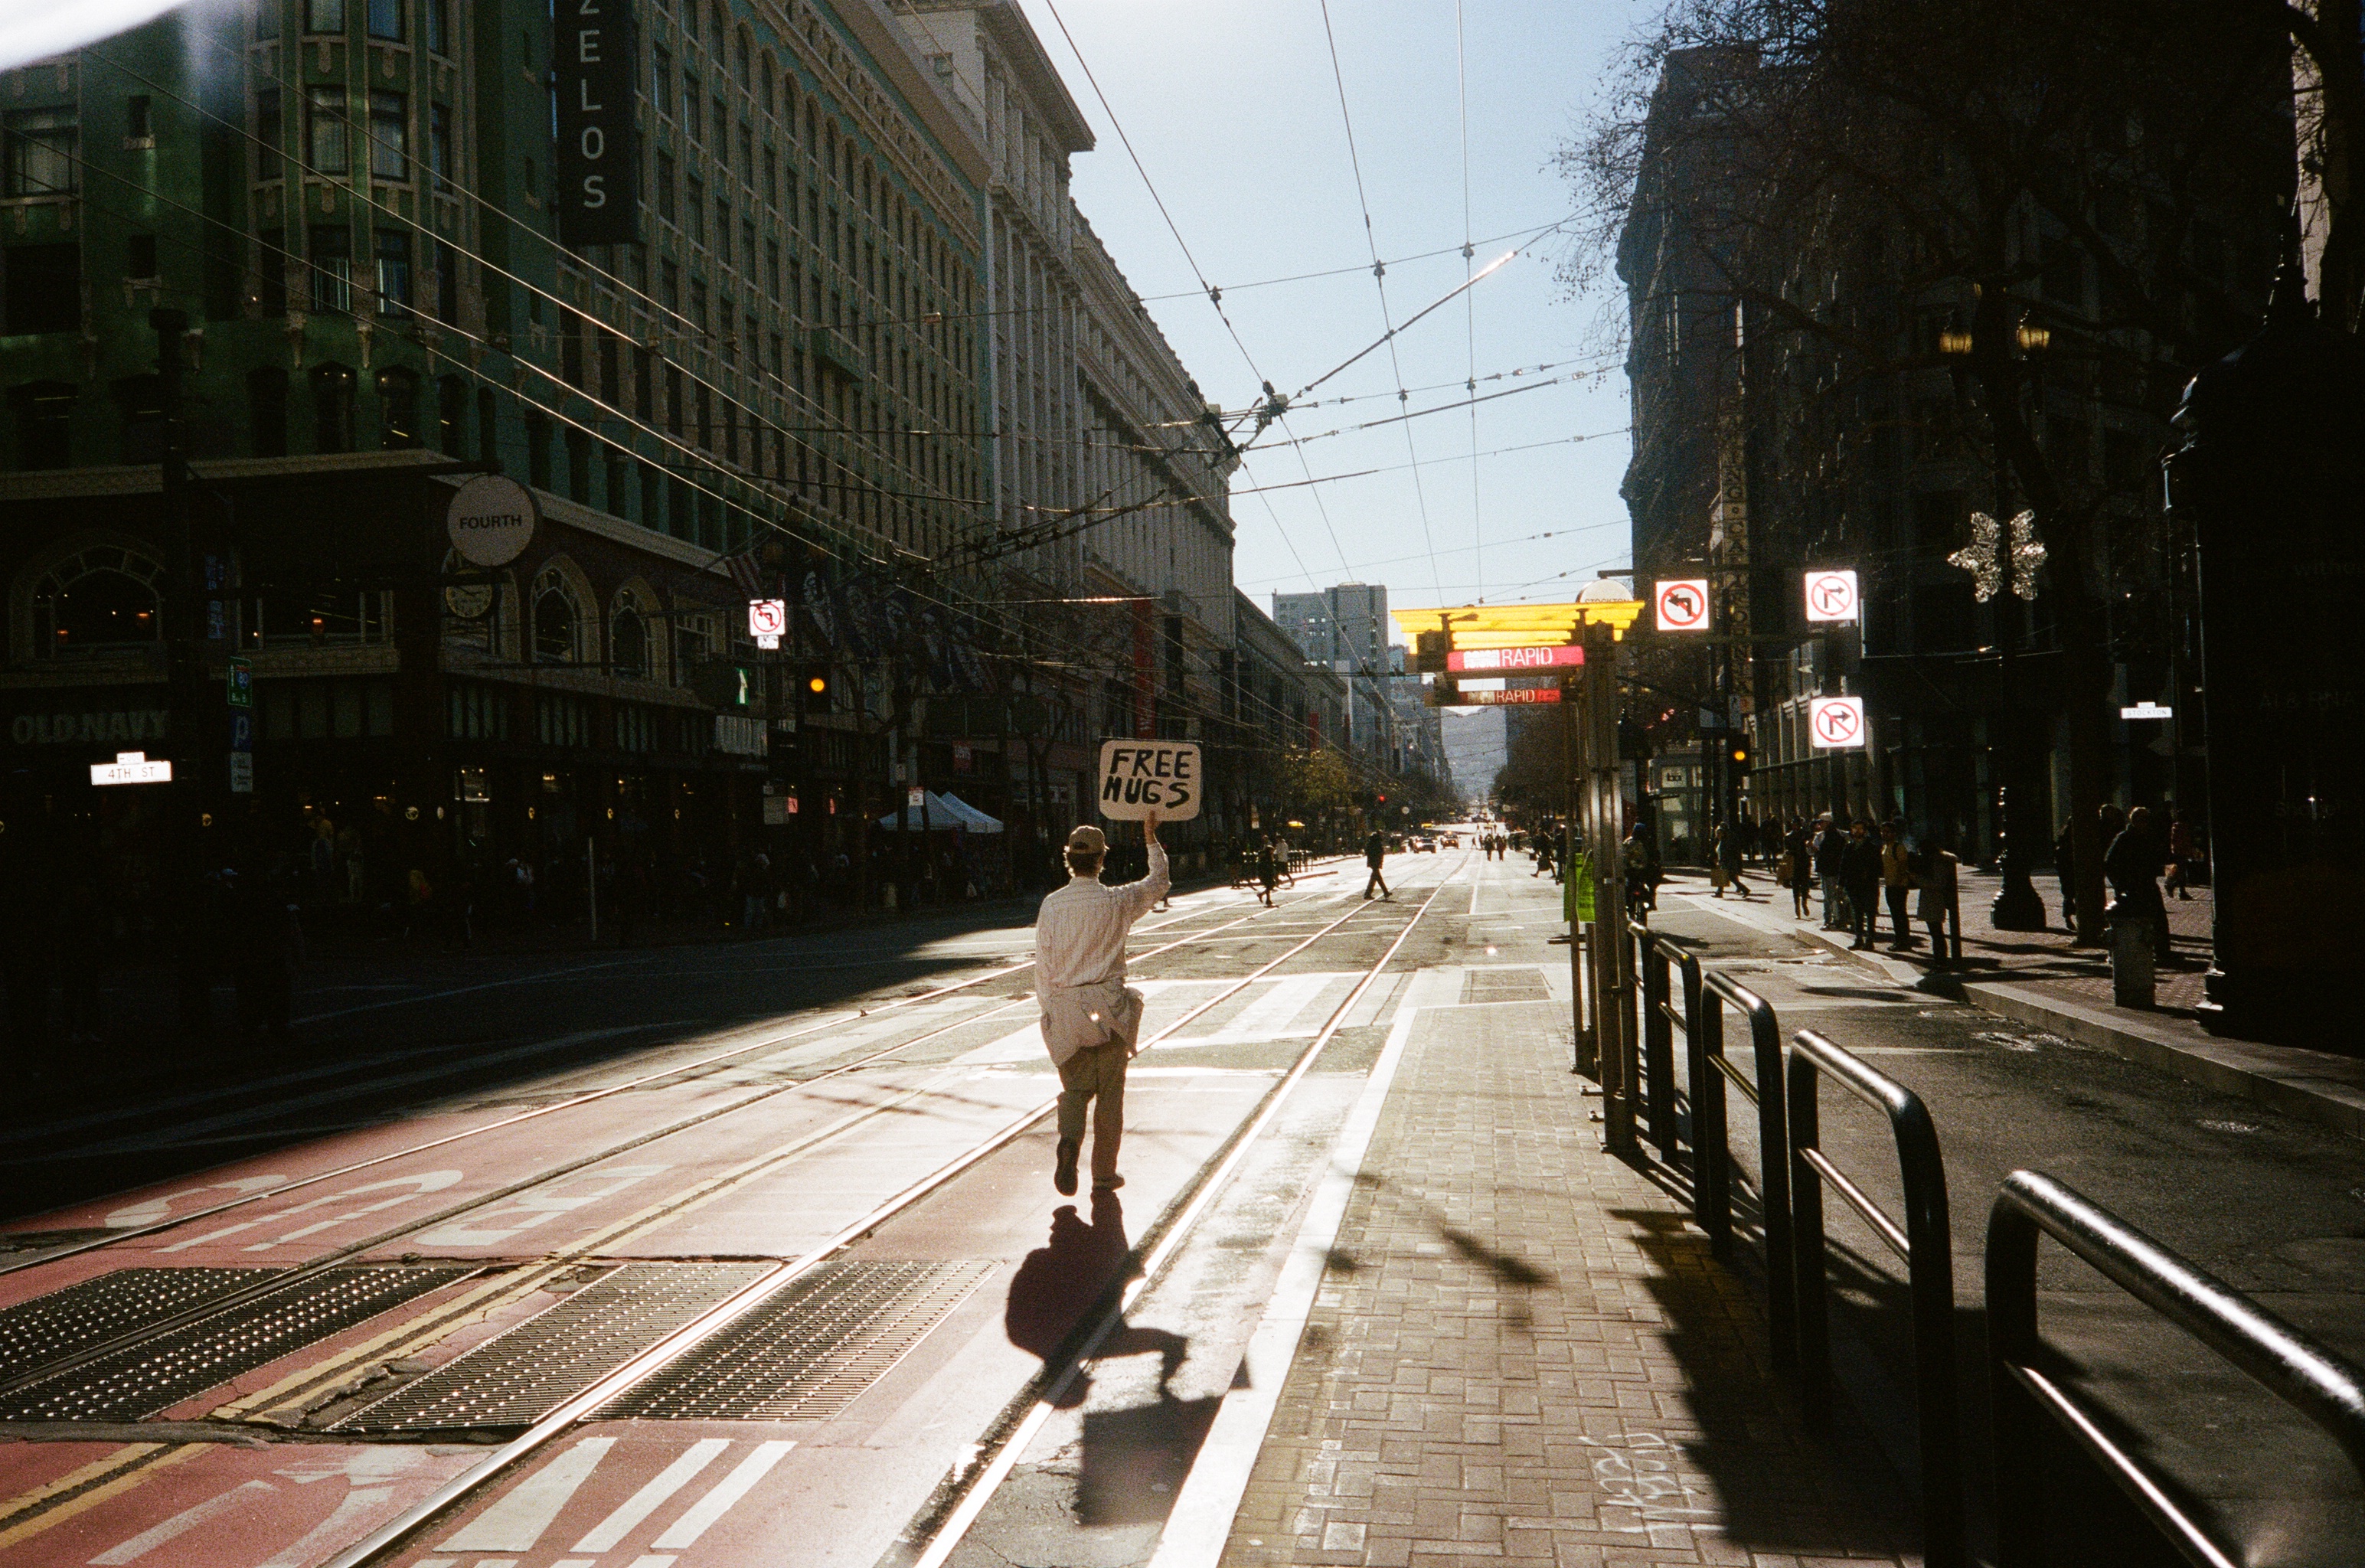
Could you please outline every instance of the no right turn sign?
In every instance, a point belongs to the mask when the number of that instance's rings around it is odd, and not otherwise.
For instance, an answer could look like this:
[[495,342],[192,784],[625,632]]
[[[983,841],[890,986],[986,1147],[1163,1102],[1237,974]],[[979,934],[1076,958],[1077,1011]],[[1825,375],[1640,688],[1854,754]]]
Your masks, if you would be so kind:
[[1862,748],[1868,745],[1864,700],[1859,697],[1817,697],[1810,702],[1810,726],[1815,746],[1826,749]]

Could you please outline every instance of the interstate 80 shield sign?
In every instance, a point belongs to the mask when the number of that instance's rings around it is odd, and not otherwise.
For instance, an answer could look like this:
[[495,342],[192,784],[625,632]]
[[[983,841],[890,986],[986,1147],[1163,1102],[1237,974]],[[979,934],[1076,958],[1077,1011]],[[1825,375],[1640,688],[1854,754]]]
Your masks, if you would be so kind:
[[1200,812],[1204,776],[1198,743],[1141,740],[1109,740],[1102,747],[1098,790],[1099,809],[1104,817],[1113,821],[1141,821],[1154,809],[1164,823],[1194,820]]

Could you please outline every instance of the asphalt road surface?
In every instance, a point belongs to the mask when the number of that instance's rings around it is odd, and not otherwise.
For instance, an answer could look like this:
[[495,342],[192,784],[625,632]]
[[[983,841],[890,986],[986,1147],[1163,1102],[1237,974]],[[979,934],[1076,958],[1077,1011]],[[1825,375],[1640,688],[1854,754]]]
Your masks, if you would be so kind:
[[[1395,899],[1364,903],[1359,865],[1303,879],[1269,910],[1233,889],[1187,893],[1136,928],[1132,974],[1149,1000],[1145,1050],[1131,1069],[1123,1190],[1064,1200],[1050,1190],[1052,1074],[1034,1025],[1027,926],[990,917],[593,957],[425,966],[375,991],[308,991],[295,1055],[188,1072],[127,1071],[107,1101],[57,1106],[0,1132],[0,1562],[271,1568],[369,1562],[435,1568],[684,1568],[762,1562],[851,1567],[1148,1562],[1394,1024],[1439,991],[1569,1001],[1565,948],[1550,947],[1550,887],[1469,852],[1394,859]],[[1787,1029],[1815,1027],[1922,1093],[1939,1125],[1951,1187],[1959,1366],[1978,1510],[2027,1505],[1986,1491],[1978,1265],[1989,1198],[2010,1169],[2047,1170],[2347,1351],[2365,1359],[2365,1146],[1910,989],[1794,935],[1785,913],[1726,906],[1673,887],[1658,922],[1773,1002]],[[2267,1563],[2359,1561],[2355,1486],[2328,1446],[2072,1262],[2048,1256],[2043,1316],[2071,1374],[2119,1413],[2123,1432]],[[1835,1202],[1829,1204],[1840,1410],[1833,1442],[1900,1495],[1914,1485],[1912,1361],[1895,1259]],[[2064,1455],[2048,1455],[2078,1561],[2163,1562]],[[1899,1202],[1886,1129],[1826,1094],[1826,1148],[1884,1204]],[[1733,1143],[1754,1173],[1751,1128],[1736,1113]]]

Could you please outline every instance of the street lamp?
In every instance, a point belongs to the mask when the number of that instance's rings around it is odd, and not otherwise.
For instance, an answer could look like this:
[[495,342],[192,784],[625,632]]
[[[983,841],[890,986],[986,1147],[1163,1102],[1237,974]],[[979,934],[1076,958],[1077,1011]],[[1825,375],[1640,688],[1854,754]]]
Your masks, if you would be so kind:
[[[2000,718],[2004,727],[2001,750],[2005,782],[2000,791],[2003,848],[1997,863],[2001,885],[1990,907],[1990,924],[1999,930],[2043,930],[2046,924],[2046,909],[2028,875],[2034,843],[2028,835],[2028,791],[2025,784],[2024,724],[2017,704],[2016,656],[2023,619],[2015,601],[2029,602],[2036,596],[2035,575],[2047,554],[2035,531],[2034,512],[2023,509],[2003,525],[1987,512],[1973,513],[1970,543],[1947,557],[1948,564],[1971,572],[1975,601],[1984,603],[2008,589],[2008,614],[1998,615]],[[2040,353],[2050,346],[2050,330],[2022,315],[2002,356],[2017,367],[2024,363],[2018,356]],[[1973,352],[1972,334],[1951,330],[1941,336],[1942,352],[1962,355]],[[2000,446],[1994,456],[1993,487],[1999,513],[2008,488],[2008,471]]]

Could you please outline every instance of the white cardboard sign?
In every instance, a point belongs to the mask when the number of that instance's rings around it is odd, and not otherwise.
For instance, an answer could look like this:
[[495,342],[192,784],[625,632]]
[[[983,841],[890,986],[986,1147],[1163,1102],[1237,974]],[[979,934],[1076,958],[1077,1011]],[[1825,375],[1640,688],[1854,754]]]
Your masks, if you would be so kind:
[[1109,740],[1102,747],[1098,793],[1100,814],[1112,821],[1138,821],[1156,810],[1163,823],[1188,821],[1199,816],[1204,776],[1198,743],[1144,740]]

